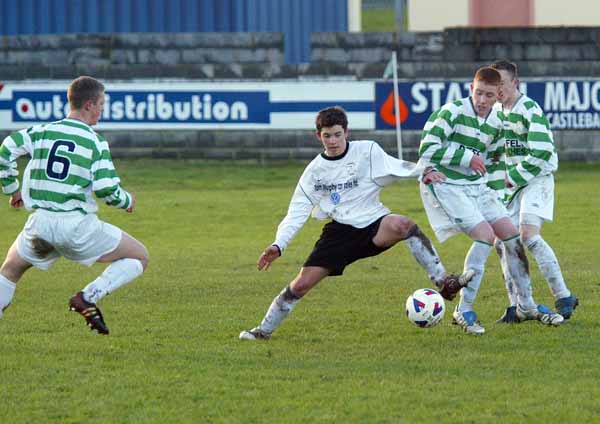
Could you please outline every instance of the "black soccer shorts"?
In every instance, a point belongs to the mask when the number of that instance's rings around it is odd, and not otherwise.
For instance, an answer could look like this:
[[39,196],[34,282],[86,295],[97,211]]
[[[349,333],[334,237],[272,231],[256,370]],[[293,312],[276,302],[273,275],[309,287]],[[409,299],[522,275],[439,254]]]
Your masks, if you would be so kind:
[[356,228],[350,225],[342,224],[335,221],[331,221],[324,226],[320,237],[316,242],[313,250],[305,262],[303,267],[314,266],[325,268],[330,270],[329,276],[337,276],[342,275],[346,266],[360,259],[378,255],[389,248],[381,248],[375,245],[372,240],[376,235],[383,217],[381,217],[366,227],[364,228]]

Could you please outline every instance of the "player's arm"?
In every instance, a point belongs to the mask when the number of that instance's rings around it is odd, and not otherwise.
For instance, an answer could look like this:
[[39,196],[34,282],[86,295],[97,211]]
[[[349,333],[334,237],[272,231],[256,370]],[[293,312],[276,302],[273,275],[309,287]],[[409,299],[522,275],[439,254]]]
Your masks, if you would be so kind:
[[555,151],[555,147],[549,123],[539,106],[535,104],[528,112],[525,116],[528,121],[528,126],[527,143],[529,151],[525,158],[517,166],[510,169],[507,176],[507,181],[512,185],[516,187],[520,187],[525,185],[536,176],[549,171],[555,171],[549,162]]
[[279,225],[274,242],[269,246],[267,246],[260,256],[257,265],[258,270],[268,269],[271,263],[279,257],[308,219],[313,208],[313,202],[309,196],[311,195],[308,189],[302,187],[302,178],[296,188],[293,195],[286,215]]
[[19,173],[17,167],[17,159],[27,154],[31,155],[32,151],[32,141],[29,133],[28,130],[22,130],[11,134],[4,139],[0,148],[0,184],[2,188],[2,192],[7,195],[11,196],[10,204],[14,207],[21,207],[23,204],[19,190],[20,186],[17,177]]
[[92,167],[92,189],[97,198],[109,205],[119,208],[124,209],[128,212],[132,212],[135,204],[135,197],[120,186],[120,180],[115,169],[109,149],[106,140],[99,136],[98,144],[96,143],[97,149],[94,153]]
[[459,149],[457,145],[446,143],[454,131],[455,123],[455,117],[450,108],[445,107],[431,114],[425,125],[419,149],[419,157],[424,163],[436,165],[441,167],[452,166],[461,166],[467,168],[477,169],[473,167],[473,159],[476,155],[468,149]]
[[412,162],[401,160],[390,155],[385,152],[378,143],[371,141],[369,148],[369,170],[371,179],[379,186],[384,186],[401,178],[418,177],[421,173],[423,168]]

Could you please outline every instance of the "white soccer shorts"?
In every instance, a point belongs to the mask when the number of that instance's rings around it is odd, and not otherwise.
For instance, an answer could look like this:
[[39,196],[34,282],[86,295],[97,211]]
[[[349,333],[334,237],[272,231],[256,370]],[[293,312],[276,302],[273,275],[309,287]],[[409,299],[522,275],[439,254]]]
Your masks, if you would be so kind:
[[452,236],[461,233],[469,233],[475,226],[484,221],[491,223],[508,216],[508,212],[495,192],[484,184],[462,185],[444,183],[426,184],[420,183],[420,191],[422,200],[431,226],[434,231],[439,242],[443,242]]
[[508,204],[507,209],[514,225],[518,227],[519,223],[534,225],[540,227],[544,221],[553,221],[554,195],[554,178],[552,174],[550,175],[534,177],[525,187],[518,191]]
[[[93,264],[102,256],[115,250],[118,246],[122,237],[122,232],[118,227],[102,221],[94,214],[83,214],[79,212],[53,212],[42,210],[38,210],[30,215],[23,229],[17,239],[17,249],[20,256],[29,263],[43,270],[49,269],[56,260],[62,256],[70,260],[89,266]],[[43,258],[38,257],[33,249],[32,240],[37,237],[44,240],[56,248]]]

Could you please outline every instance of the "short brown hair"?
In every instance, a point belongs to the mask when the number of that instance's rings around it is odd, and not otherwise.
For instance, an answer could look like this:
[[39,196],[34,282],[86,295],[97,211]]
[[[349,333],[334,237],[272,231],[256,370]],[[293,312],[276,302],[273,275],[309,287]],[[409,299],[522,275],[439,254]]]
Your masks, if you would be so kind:
[[487,84],[494,85],[499,85],[501,82],[501,76],[497,70],[490,67],[483,67],[479,68],[475,74],[474,81],[481,81]]
[[322,128],[327,127],[332,127],[336,125],[340,125],[345,131],[348,126],[348,119],[345,111],[342,107],[338,106],[333,106],[323,109],[318,112],[316,119],[316,130],[320,133]]
[[497,61],[490,65],[493,68],[497,70],[503,70],[507,71],[511,74],[512,78],[513,79],[518,78],[518,69],[516,64],[507,60],[499,60],[501,61]]
[[96,102],[105,89],[103,84],[94,78],[87,76],[81,76],[73,80],[68,89],[68,99],[71,110],[72,109],[78,110],[82,108],[87,101]]

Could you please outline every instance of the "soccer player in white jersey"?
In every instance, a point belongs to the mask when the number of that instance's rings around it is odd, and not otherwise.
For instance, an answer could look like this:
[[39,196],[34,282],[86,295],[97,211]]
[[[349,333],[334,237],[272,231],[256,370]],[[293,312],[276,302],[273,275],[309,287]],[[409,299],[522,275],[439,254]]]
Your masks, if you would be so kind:
[[[404,241],[417,261],[427,272],[445,298],[452,299],[473,274],[465,273],[459,277],[447,274],[438,254],[430,241],[413,221],[406,217],[393,214],[381,203],[379,195],[382,188],[401,177],[417,177],[420,172],[415,164],[391,157],[374,141],[348,141],[348,122],[346,112],[340,107],[331,107],[319,111],[316,120],[316,134],[325,151],[311,161],[304,171],[296,187],[286,217],[280,222],[274,242],[263,251],[258,260],[257,266],[259,270],[265,270],[283,253],[290,242],[312,214],[316,218],[333,220],[324,226],[322,233],[314,248],[298,274],[274,299],[259,326],[241,332],[239,337],[243,340],[268,339],[303,296],[326,277],[342,275],[346,266],[360,259],[380,254],[400,241]],[[423,178],[430,183],[444,177],[439,172],[430,172]]]
[[485,67],[478,70],[471,85],[471,96],[445,105],[431,115],[424,130],[419,152],[421,165],[433,166],[446,176],[446,180],[429,183],[423,179],[420,185],[421,195],[430,223],[440,242],[460,232],[467,234],[474,242],[467,254],[464,267],[475,271],[474,277],[461,291],[460,301],[453,312],[454,321],[470,334],[483,334],[485,330],[478,320],[473,305],[484,274],[485,264],[496,237],[503,242],[510,274],[515,282],[518,300],[517,313],[520,320],[537,319],[548,325],[560,325],[564,318],[544,305],[537,305],[532,296],[527,260],[518,231],[512,223],[504,206],[494,190],[487,187],[488,177],[485,164],[503,159],[497,155],[503,151],[498,146],[501,124],[498,117],[490,112],[496,100],[501,78],[495,69]]
[[[490,65],[501,74],[501,84],[497,103],[494,108],[498,113],[503,122],[503,133],[506,156],[506,196],[507,208],[514,225],[519,228],[521,240],[535,259],[543,276],[546,280],[555,299],[556,309],[566,320],[570,318],[578,304],[578,299],[569,290],[564,280],[558,260],[552,248],[541,236],[541,227],[545,221],[552,221],[554,202],[554,180],[553,173],[558,169],[558,159],[550,126],[541,108],[534,100],[519,92],[518,70],[516,64],[503,60]],[[498,322],[503,323],[519,322],[516,318],[516,296],[510,276],[506,271],[506,261],[502,260],[503,268],[510,304],[503,316]],[[502,258],[502,249],[497,249]]]
[[[98,207],[92,195],[115,207],[132,212],[135,204],[134,196],[123,189],[114,168],[107,141],[92,129],[99,119],[104,103],[104,85],[94,78],[83,76],[74,80],[68,88],[69,114],[66,119],[21,130],[6,137],[0,147],[0,182],[4,193],[10,196],[10,205],[15,208],[23,207],[32,211],[23,229],[10,248],[0,270],[0,317],[12,301],[17,282],[32,265],[46,271],[61,256],[89,267],[96,262],[111,263],[101,275],[70,299],[68,308],[81,314],[90,328],[101,334],[109,334],[109,330],[96,304],[100,299],[141,275],[148,264],[148,253],[144,245],[120,229],[99,219],[96,214]],[[17,179],[17,157],[29,155],[30,159],[23,175],[21,188]]]

